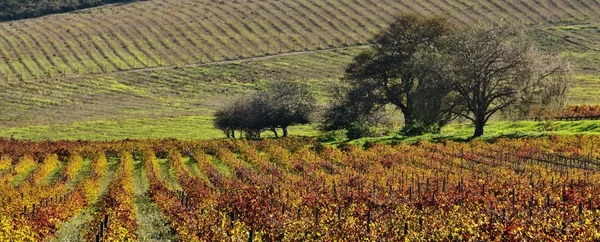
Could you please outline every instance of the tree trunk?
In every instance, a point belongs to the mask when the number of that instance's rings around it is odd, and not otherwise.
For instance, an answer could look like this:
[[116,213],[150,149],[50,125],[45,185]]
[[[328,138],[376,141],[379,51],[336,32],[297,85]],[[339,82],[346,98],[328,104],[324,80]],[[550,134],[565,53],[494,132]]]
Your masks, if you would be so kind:
[[260,139],[261,135],[261,130],[251,130],[251,129],[247,131],[247,138],[252,139]]
[[231,137],[234,139],[236,139],[235,133],[235,129],[234,129],[232,130],[231,131]]
[[282,128],[283,132],[283,137],[288,137],[288,127],[287,126],[283,126]]
[[271,128],[271,130],[274,134],[274,135],[277,139],[279,137],[277,132],[276,128]]
[[476,114],[475,121],[475,131],[472,137],[472,139],[482,136],[484,132],[485,120],[485,114],[483,113],[478,113],[480,114]]
[[402,110],[404,117],[405,126],[412,127],[410,126],[414,125],[413,120],[413,111],[414,99],[411,92],[414,86],[414,81],[412,76],[408,75],[409,76],[403,76],[404,82],[404,94],[406,98],[406,105],[404,109],[405,110]]
[[406,108],[404,112],[403,111],[404,119],[405,126],[408,126],[413,125],[412,110],[410,108]]
[[[406,91],[405,93],[406,97],[406,105],[404,109],[402,111],[404,116],[404,120],[405,126],[411,127],[410,126],[414,125],[413,118],[413,98],[411,95],[410,91]],[[404,87],[407,88],[411,86],[409,86]]]

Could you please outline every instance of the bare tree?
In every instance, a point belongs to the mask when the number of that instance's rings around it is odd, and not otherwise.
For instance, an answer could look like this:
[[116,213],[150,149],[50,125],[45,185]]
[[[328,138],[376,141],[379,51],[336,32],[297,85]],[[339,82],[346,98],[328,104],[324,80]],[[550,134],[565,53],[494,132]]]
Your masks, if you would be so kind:
[[268,104],[262,99],[257,96],[247,99],[242,99],[237,102],[239,109],[238,114],[241,121],[241,128],[245,133],[247,138],[260,138],[263,131],[269,127],[268,108]]
[[225,134],[227,138],[231,138],[236,139],[235,132],[238,127],[237,120],[238,119],[235,115],[235,108],[231,105],[222,108],[222,109],[216,111],[214,115],[215,118],[213,123],[216,128],[221,130]]
[[263,91],[260,98],[266,101],[265,112],[268,118],[267,122],[270,130],[273,131],[276,137],[278,136],[276,129],[281,128],[283,133],[283,137],[287,137],[289,133],[288,128],[289,126],[301,124],[307,124],[311,121],[312,115],[316,109],[316,100],[308,85],[297,81],[278,81],[270,85],[267,90]]
[[531,85],[525,86],[521,89],[516,98],[515,104],[508,107],[502,111],[505,116],[509,115],[513,118],[519,119],[524,118],[531,118],[540,119],[553,117],[554,113],[566,105],[566,93],[570,85],[572,80],[570,63],[562,57],[558,56],[545,56],[538,53],[533,58],[533,66],[532,70],[535,71]]
[[444,66],[439,77],[445,79],[450,85],[454,93],[450,96],[453,100],[452,112],[457,115],[473,122],[475,127],[473,138],[483,135],[485,125],[491,117],[499,111],[514,107],[525,109],[533,104],[542,102],[550,99],[559,100],[564,97],[565,85],[569,80],[570,67],[566,61],[552,61],[538,52],[533,44],[525,38],[524,34],[518,28],[501,22],[500,24],[478,24],[456,32],[455,36],[451,39]]
[[240,99],[228,106],[222,108],[215,113],[214,126],[224,132],[228,138],[235,138],[235,130],[239,130],[245,133],[247,138],[260,138],[262,132],[267,129],[272,131],[277,138],[278,136],[277,129],[282,128],[284,137],[289,136],[288,127],[293,125],[310,123],[312,115],[316,109],[316,99],[306,84],[298,82],[286,81],[275,82],[265,90],[257,92],[254,96]]
[[267,121],[265,103],[256,97],[252,98],[245,97],[238,100],[230,105],[226,106],[215,112],[214,117],[213,125],[217,128],[223,131],[227,138],[235,138],[235,132],[236,130],[240,131],[240,139],[243,132],[247,138],[260,138],[261,133],[265,130]]

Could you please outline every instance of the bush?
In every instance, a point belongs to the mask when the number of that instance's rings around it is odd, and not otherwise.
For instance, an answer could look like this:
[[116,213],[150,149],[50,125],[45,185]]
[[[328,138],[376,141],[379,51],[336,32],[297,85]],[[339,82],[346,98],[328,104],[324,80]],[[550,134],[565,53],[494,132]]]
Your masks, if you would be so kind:
[[398,133],[399,135],[406,136],[417,136],[426,133],[438,134],[441,132],[441,128],[437,125],[424,126],[420,125],[405,125]]
[[317,141],[320,142],[324,142],[324,143],[328,142],[332,142],[338,140],[339,136],[335,131],[330,131],[332,132],[327,132],[324,134],[318,137]]
[[369,137],[376,136],[376,133],[374,129],[366,122],[359,121],[355,121],[350,124],[347,128],[346,134],[347,138],[352,140],[361,138],[365,137]]
[[554,122],[550,120],[545,120],[547,121],[541,121],[539,127],[540,131],[545,132],[555,131],[559,129],[558,128]]

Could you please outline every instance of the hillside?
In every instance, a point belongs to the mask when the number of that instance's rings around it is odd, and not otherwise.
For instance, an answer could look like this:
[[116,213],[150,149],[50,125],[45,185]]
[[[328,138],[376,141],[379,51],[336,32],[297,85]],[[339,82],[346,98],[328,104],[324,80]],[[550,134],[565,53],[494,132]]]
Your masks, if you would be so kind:
[[328,51],[292,56],[286,56],[249,62],[225,63],[214,65],[112,73],[108,75],[91,75],[28,81],[14,80],[0,82],[0,88],[11,92],[0,92],[0,123],[4,126],[14,126],[65,123],[77,120],[131,118],[142,116],[173,116],[190,115],[202,113],[209,114],[211,110],[241,95],[248,94],[264,85],[266,80],[294,79],[301,76],[311,82],[315,90],[324,90],[328,82],[338,79],[345,65],[360,49]]
[[505,18],[525,23],[542,25],[578,21],[591,21],[600,15],[600,2],[593,0],[569,1],[554,0],[526,1],[503,1],[481,0],[468,3],[456,0],[401,1],[381,0],[355,1],[341,0],[331,1],[317,0],[283,1],[268,0],[264,1],[241,0],[237,1],[187,0],[158,0],[113,6],[0,24],[0,66],[0,74],[2,79],[34,79],[49,76],[118,71],[150,66],[175,66],[197,63],[202,63],[302,50],[365,44],[372,34],[381,29],[392,16],[405,12],[446,15],[459,23],[468,23],[480,19],[494,20]]
[[[0,136],[33,137],[37,139],[70,137],[55,133],[83,129],[105,138],[103,128],[119,130],[123,133],[142,133],[140,123],[147,129],[164,128],[172,124],[194,132],[210,127],[210,115],[214,109],[238,97],[265,86],[268,82],[284,79],[307,80],[322,98],[324,89],[341,75],[344,67],[367,43],[368,38],[383,27],[394,14],[404,12],[447,15],[461,25],[481,19],[494,20],[503,17],[527,23],[527,32],[539,42],[542,49],[560,52],[574,63],[576,81],[569,95],[569,104],[600,103],[600,22],[597,17],[600,6],[600,1],[537,1],[533,3],[518,1],[475,1],[468,4],[457,0],[401,1],[381,0],[359,1],[224,1],[159,0],[109,6],[0,24],[0,61],[0,107]],[[111,119],[111,128],[101,126]]]

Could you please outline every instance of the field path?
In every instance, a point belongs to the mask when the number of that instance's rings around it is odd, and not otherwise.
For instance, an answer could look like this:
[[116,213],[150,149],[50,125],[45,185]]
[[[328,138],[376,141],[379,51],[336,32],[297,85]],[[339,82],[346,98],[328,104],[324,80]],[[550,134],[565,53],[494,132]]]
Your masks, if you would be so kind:
[[134,206],[137,213],[136,218],[137,224],[139,225],[138,238],[141,241],[176,241],[177,239],[175,231],[168,222],[168,218],[163,215],[157,207],[153,204],[151,200],[146,194],[149,188],[148,178],[142,162],[138,162],[134,164],[135,167],[133,175],[133,183],[135,184],[134,201]]
[[185,157],[184,159],[184,163],[188,168],[192,177],[199,178],[201,179],[208,184],[209,187],[214,187],[207,175],[205,174],[199,166],[197,161],[194,160],[189,157]]
[[[361,48],[366,47],[371,45],[356,45],[354,46],[325,48],[318,50],[309,50],[288,52],[263,56],[236,59],[201,63],[190,64],[175,66],[169,66],[147,67],[134,69],[124,70],[117,70],[117,71],[101,73],[103,75],[118,73],[130,73],[151,71],[166,70],[181,67],[196,67],[216,65],[223,65],[237,63],[243,63],[257,61],[274,59],[279,57],[292,56],[306,54],[320,53],[357,48]],[[79,75],[66,75],[69,77],[79,77],[86,76],[89,74],[83,74]],[[37,80],[43,80],[47,78],[41,78]]]
[[[85,231],[88,227],[94,217],[94,214],[98,212],[98,205],[94,203],[89,205],[89,206],[66,222],[60,225],[58,230],[56,234],[58,238],[56,238],[51,241],[84,241],[88,239],[84,237],[85,235]],[[116,179],[116,174],[117,166],[113,164],[106,171],[103,175],[100,181],[99,192],[98,190],[96,202],[103,196],[108,192],[108,188],[112,181]]]

